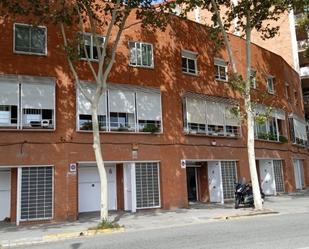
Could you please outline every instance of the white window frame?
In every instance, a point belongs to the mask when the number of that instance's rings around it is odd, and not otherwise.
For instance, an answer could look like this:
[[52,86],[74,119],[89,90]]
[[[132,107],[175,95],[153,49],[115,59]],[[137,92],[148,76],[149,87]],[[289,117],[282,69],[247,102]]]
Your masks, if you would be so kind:
[[[129,54],[129,66],[136,67],[145,68],[149,68],[153,69],[154,67],[154,53],[153,44],[147,42],[137,41],[130,41],[128,42]],[[151,47],[151,54],[152,56],[151,61],[151,65],[142,65],[143,60],[142,45],[150,45]],[[141,61],[141,65],[137,65],[137,63],[135,64],[131,64],[131,55],[130,44],[131,44],[134,43],[135,53],[136,60],[137,60],[137,56],[136,52],[137,48],[136,45],[139,44],[140,44],[140,48]]]
[[[222,59],[218,58],[216,58],[214,59],[215,79],[217,81],[228,82],[228,67],[227,62]],[[225,70],[225,77],[226,75],[225,79],[223,78],[221,78],[220,69],[220,68],[224,68]],[[218,78],[217,76],[216,74],[218,74]],[[223,65],[224,64],[226,65]]]
[[[183,58],[187,60],[187,67],[185,68],[184,69],[182,65],[182,72],[186,74],[197,76],[198,74],[197,61],[198,53],[196,52],[191,51],[187,50],[182,50],[181,58],[183,59]],[[190,72],[189,71],[188,61],[190,60],[194,61],[195,72],[194,73]],[[192,58],[188,58],[190,57],[188,56],[183,55],[186,54],[186,53],[191,55],[192,57]],[[193,57],[194,57],[196,58],[193,59]]]
[[[29,28],[34,27],[34,25],[22,23],[14,23],[13,28],[13,51],[16,55],[17,54],[34,55],[47,56],[47,50],[48,52],[47,45],[47,27],[45,26],[36,26],[35,27],[44,29],[45,37],[45,45],[44,43],[45,48],[44,53],[27,52],[23,51],[19,51],[15,49],[15,43],[16,25],[24,26],[29,27]],[[31,38],[30,39],[31,41]]]
[[[80,55],[81,51],[84,50],[84,46],[83,46],[79,43],[78,47],[78,51],[80,58],[78,59],[83,60],[95,61],[95,62],[99,61],[99,59],[93,58],[93,49],[96,48],[94,40],[94,37],[92,33],[86,32],[81,32],[78,34],[82,37],[83,41],[85,41],[84,36],[90,36],[90,45],[91,49],[90,50],[90,54],[88,54],[88,57],[90,58],[82,57]],[[99,38],[103,38],[102,49],[105,42],[106,37],[98,34],[95,35]]]
[[[194,135],[199,134],[197,135],[218,136],[236,138],[242,137],[241,130],[241,125],[231,125],[227,124],[225,115],[225,113],[223,118],[224,120],[224,124],[223,125],[219,125],[213,124],[208,123],[206,119],[204,123],[194,123],[192,124],[197,124],[197,131],[192,129],[189,124],[188,119],[187,103],[188,103],[187,99],[192,97],[185,97],[184,102],[185,106],[184,107],[184,130],[185,134],[190,135]],[[213,132],[209,131],[209,126],[220,127],[222,126],[223,128],[222,132]],[[233,127],[238,129],[238,133],[230,132],[226,131],[228,126]],[[207,100],[204,100],[205,104],[205,112],[207,116],[208,111]],[[200,127],[202,124],[205,128],[205,129],[201,131]],[[235,107],[235,105],[230,104],[230,108]],[[221,103],[219,102],[218,102],[216,103]]]
[[[135,109],[133,114],[134,124],[134,129],[128,129],[128,131],[120,131],[114,130],[111,128],[110,119],[111,121],[110,112],[110,99],[109,95],[110,89],[107,89],[106,94],[106,104],[105,109],[106,113],[105,118],[106,116],[105,123],[106,123],[105,130],[100,130],[100,132],[117,133],[128,133],[132,134],[136,133],[147,134],[151,134],[151,132],[147,132],[139,131],[139,121],[138,116],[137,99],[137,95],[138,89],[133,88],[131,91],[134,93],[134,107]],[[92,132],[92,130],[84,130],[80,129],[80,115],[84,115],[79,113],[78,106],[78,93],[79,89],[76,92],[76,131],[81,132]],[[163,134],[163,130],[162,103],[162,94],[160,90],[160,120],[159,131],[154,133],[155,134]]]
[[[267,92],[270,94],[274,94],[275,92],[275,85],[274,87],[275,76],[269,75],[266,77],[267,88]],[[268,80],[272,80],[271,81],[272,88],[270,88],[270,83],[269,85],[270,81]]]

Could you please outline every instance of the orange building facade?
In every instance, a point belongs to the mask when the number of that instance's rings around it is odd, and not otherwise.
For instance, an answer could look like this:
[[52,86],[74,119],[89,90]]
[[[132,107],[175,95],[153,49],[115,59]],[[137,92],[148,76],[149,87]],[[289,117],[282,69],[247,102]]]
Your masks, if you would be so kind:
[[[241,119],[230,110],[243,109],[243,98],[229,86],[227,56],[223,49],[217,52],[202,25],[174,17],[165,31],[150,32],[136,25],[125,31],[120,42],[115,63],[108,81],[108,90],[103,95],[100,101],[99,111],[103,156],[108,177],[109,209],[132,211],[148,208],[159,208],[168,209],[188,207],[190,201],[221,202],[233,198],[234,181],[243,177],[250,179],[246,146],[246,128]],[[2,22],[4,29],[0,41],[0,199],[0,218],[16,223],[49,220],[75,220],[81,212],[98,211],[100,198],[99,188],[100,184],[93,151],[89,104],[76,88],[60,44],[62,40],[59,29],[54,25],[33,27],[25,19],[14,22]],[[301,89],[298,75],[281,57],[256,45],[252,45],[252,76],[255,87],[252,92],[257,114],[263,114],[272,106],[271,114],[265,123],[256,125],[256,155],[258,172],[263,191],[269,195],[301,189],[309,185],[309,173],[307,139],[304,135],[304,116],[303,103],[292,101],[294,90]],[[230,35],[239,72],[245,76],[245,42],[238,37]],[[92,77],[85,60],[80,60],[78,69],[83,84],[90,92]],[[93,64],[96,58],[95,51],[91,49],[92,37],[88,36]],[[129,23],[135,20],[131,16]]]

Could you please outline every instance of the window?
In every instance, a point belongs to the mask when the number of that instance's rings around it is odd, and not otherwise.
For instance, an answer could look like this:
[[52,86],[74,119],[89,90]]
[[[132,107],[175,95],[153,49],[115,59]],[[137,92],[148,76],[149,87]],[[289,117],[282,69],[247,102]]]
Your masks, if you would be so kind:
[[[98,117],[101,131],[133,132],[146,132],[155,133],[161,131],[161,98],[160,91],[156,89],[125,87],[112,85],[109,88],[107,92],[103,93],[99,102]],[[92,130],[91,109],[91,105],[79,90],[77,92],[78,111],[77,109],[78,117],[78,130]],[[90,96],[95,92],[95,84],[87,83],[81,83]]]
[[292,142],[295,144],[303,146],[307,146],[308,145],[308,141],[306,127],[306,123],[304,119],[298,117],[297,115],[291,114],[289,118],[290,134]]
[[289,83],[286,82],[285,85],[285,97],[288,99],[290,99],[290,90]]
[[147,67],[153,67],[153,45],[148,43],[139,42],[135,42],[131,41],[130,43],[129,41],[130,59],[130,66]]
[[[280,137],[284,137],[284,130],[285,112],[280,109],[274,108],[270,111],[269,112],[268,107],[262,105],[258,105],[255,109],[255,114],[257,119],[255,123],[255,135],[256,139],[266,140],[277,141],[282,141]],[[258,120],[258,116],[264,116],[266,122],[262,122],[259,118]]]
[[215,78],[217,80],[222,81],[226,81],[228,80],[227,71],[227,62],[222,59],[215,58],[214,61]]
[[182,54],[182,72],[192,74],[197,75],[197,53],[185,50],[183,50],[181,56]]
[[53,78],[21,76],[19,77],[13,76],[0,76],[0,127],[8,129],[36,129],[40,128],[47,129],[54,129],[55,125],[54,119],[55,115],[54,113],[55,107],[55,84]]
[[158,163],[136,163],[135,166],[136,189],[136,208],[149,208],[160,207],[160,201],[159,178],[159,167]]
[[275,77],[273,76],[268,76],[267,79],[267,89],[268,93],[273,94],[274,94],[274,85]]
[[47,31],[46,27],[28,25],[26,24],[16,24],[18,23],[14,24],[14,52],[21,53],[25,53],[41,55],[46,55],[47,53],[46,43]]
[[21,190],[20,217],[22,221],[32,220],[53,219],[53,167],[24,167],[21,171]]
[[[87,58],[91,60],[98,60],[98,53],[97,42],[99,46],[99,48],[102,53],[102,49],[105,39],[104,37],[97,35],[98,36],[93,36],[93,35],[88,33],[84,33],[80,35],[81,37],[81,42],[79,46],[79,54],[81,59],[87,59]],[[97,41],[96,43],[95,39],[97,39]]]
[[294,102],[297,107],[298,104],[298,94],[297,90],[294,90]]
[[251,87],[252,89],[256,89],[256,71],[253,69],[251,69],[250,73],[250,77]]
[[240,136],[240,124],[239,120],[238,115],[232,114],[231,110],[238,107],[230,104],[212,101],[202,97],[201,98],[193,97],[186,97],[185,102],[185,123],[184,125],[187,132],[191,134],[201,134],[217,136],[229,136],[233,137]]

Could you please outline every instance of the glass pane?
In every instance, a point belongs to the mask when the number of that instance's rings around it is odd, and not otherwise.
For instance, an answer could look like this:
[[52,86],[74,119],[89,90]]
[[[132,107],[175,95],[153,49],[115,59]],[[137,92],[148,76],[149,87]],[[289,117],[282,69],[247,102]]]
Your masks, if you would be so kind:
[[186,58],[182,58],[182,70],[183,72],[187,72],[187,59]]
[[220,77],[222,80],[226,80],[226,69],[227,68],[223,67],[218,68],[220,69]]
[[215,71],[215,78],[218,79],[220,78],[219,71],[219,66],[215,65],[214,69]]
[[136,65],[137,63],[136,51],[135,44],[134,42],[130,42],[129,44],[130,54],[130,64],[132,65]]
[[152,56],[152,46],[151,45],[147,45],[147,49],[148,57],[147,55],[148,61],[148,66],[152,66],[152,59],[153,61]]
[[37,53],[41,53],[44,54],[45,52],[45,30],[44,28],[32,27],[31,30],[31,52]]
[[142,65],[145,66],[149,66],[148,63],[148,57],[147,59],[148,55],[147,50],[147,46],[146,44],[142,44]]
[[141,51],[141,47],[140,43],[136,43],[136,49],[137,61],[137,65],[142,65]]
[[188,59],[188,68],[190,73],[196,73],[195,62],[194,60]]
[[[95,38],[93,38],[93,45],[92,49],[93,55],[93,59],[98,59],[98,53],[97,44],[95,40]],[[104,41],[104,38],[102,37],[96,37],[97,41],[98,41],[99,47],[101,51],[102,54],[102,49]]]
[[15,50],[18,51],[26,52],[30,52],[30,28],[29,26],[17,25],[15,27]]
[[87,53],[89,58],[91,58],[91,36],[89,35],[83,34],[81,37],[80,47],[79,49],[80,57],[83,58],[87,58],[85,51],[85,47],[87,51]]

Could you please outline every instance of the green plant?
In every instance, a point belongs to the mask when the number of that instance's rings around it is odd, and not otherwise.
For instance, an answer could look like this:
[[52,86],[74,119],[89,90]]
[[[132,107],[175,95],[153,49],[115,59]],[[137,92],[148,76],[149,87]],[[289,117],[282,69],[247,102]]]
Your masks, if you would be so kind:
[[277,139],[277,135],[273,133],[268,133],[268,139],[274,141],[278,140]]
[[120,128],[119,126],[118,131],[128,131],[130,127],[131,126],[125,126],[121,124],[120,123]]
[[146,124],[142,130],[144,132],[149,132],[154,133],[159,132],[159,128],[154,124]]
[[259,134],[258,132],[258,139],[268,140],[268,133],[264,132],[260,132]]
[[279,137],[279,141],[282,143],[287,143],[288,141],[287,137],[280,135]]
[[123,227],[124,226],[117,224],[119,223],[108,221],[110,220],[104,219],[101,221],[100,221],[96,227],[92,227],[87,230],[95,230],[112,229],[118,229]]

